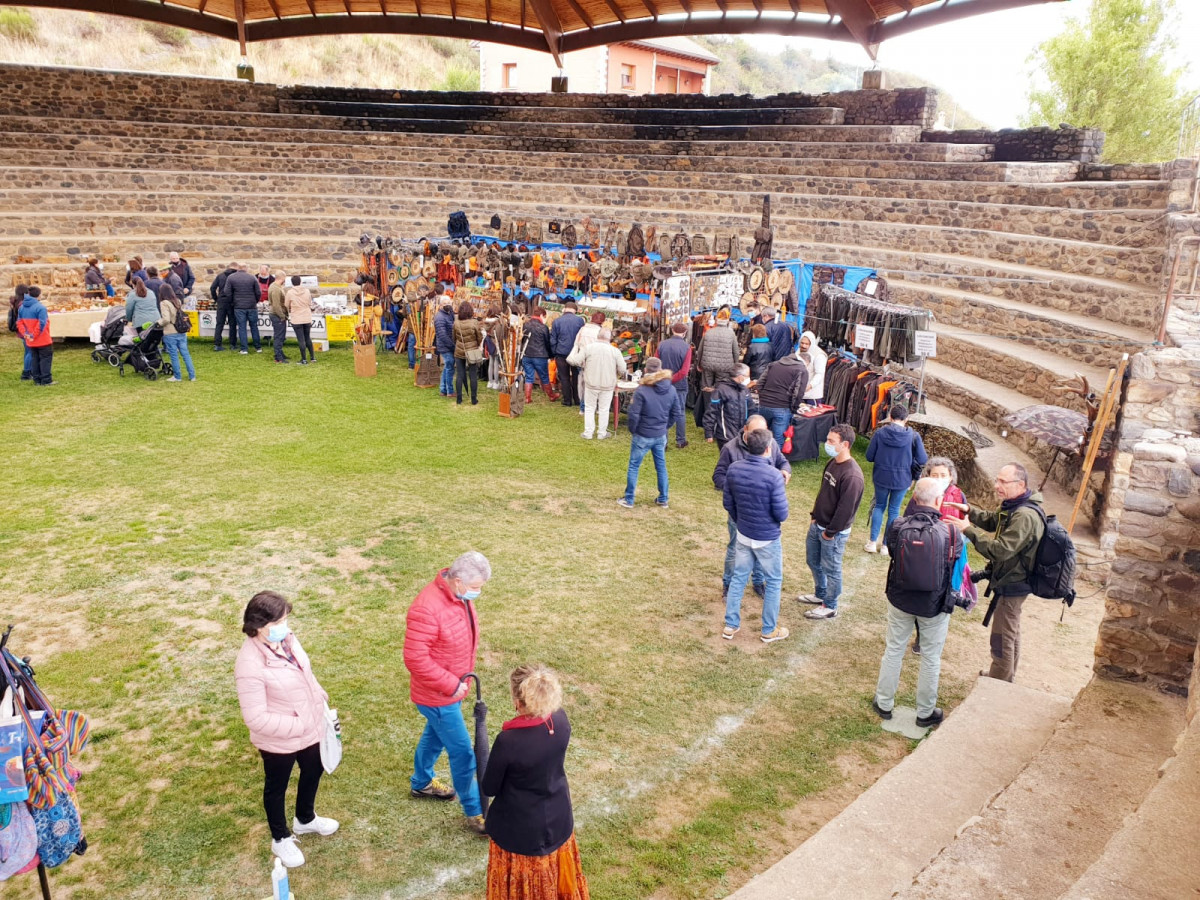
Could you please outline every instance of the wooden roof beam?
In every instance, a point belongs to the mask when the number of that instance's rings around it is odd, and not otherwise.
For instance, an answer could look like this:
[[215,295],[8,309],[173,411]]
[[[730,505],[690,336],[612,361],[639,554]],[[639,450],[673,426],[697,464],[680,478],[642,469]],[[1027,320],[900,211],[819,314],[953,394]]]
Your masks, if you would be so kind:
[[594,22],[575,0],[567,0],[568,4],[588,29],[595,27]]
[[269,5],[277,20],[281,20],[282,18],[276,0],[268,0]]
[[611,0],[604,0],[605,3],[612,12],[622,24],[626,21],[626,17],[619,7]]
[[896,19],[879,22],[874,29],[874,39],[879,42],[924,28],[978,15],[1011,9],[1054,2],[1065,2],[1065,0],[947,0],[942,4],[919,7]]
[[457,18],[456,0],[450,0],[451,18],[456,20]]
[[607,44],[684,34],[691,36],[702,34],[781,34],[851,42],[855,40],[842,23],[832,23],[823,21],[775,19],[748,16],[732,18],[712,17],[691,18],[687,20],[646,18],[571,32],[562,38],[562,52],[569,52]]
[[562,53],[563,28],[549,0],[529,0],[530,4],[541,25],[542,33],[548,49],[555,63],[559,68],[563,68]]
[[491,25],[491,0],[485,0],[485,20]]
[[878,51],[878,41],[873,39],[873,30],[876,23],[876,16],[866,0],[826,0],[826,7],[830,13],[838,15],[855,40],[861,44],[874,61]]
[[659,13],[657,8],[653,1],[654,0],[639,0],[653,18],[657,20],[659,17]]

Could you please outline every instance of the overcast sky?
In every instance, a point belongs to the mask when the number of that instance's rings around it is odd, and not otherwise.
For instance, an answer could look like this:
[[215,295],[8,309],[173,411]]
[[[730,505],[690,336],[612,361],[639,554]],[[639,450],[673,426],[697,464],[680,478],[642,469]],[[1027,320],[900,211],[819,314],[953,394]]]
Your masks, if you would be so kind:
[[[915,73],[951,91],[964,108],[994,127],[1014,126],[1027,105],[1026,96],[1029,80],[1027,59],[1041,41],[1061,31],[1067,18],[1085,16],[1090,0],[1072,0],[980,15],[909,34],[881,44],[878,56],[879,66]],[[1200,92],[1200,0],[1177,0],[1176,16],[1179,24],[1180,63],[1191,64],[1184,83]],[[805,47],[822,57],[828,54],[842,61],[868,68],[871,62],[859,45],[833,41],[755,35],[753,42],[776,52],[789,44]]]

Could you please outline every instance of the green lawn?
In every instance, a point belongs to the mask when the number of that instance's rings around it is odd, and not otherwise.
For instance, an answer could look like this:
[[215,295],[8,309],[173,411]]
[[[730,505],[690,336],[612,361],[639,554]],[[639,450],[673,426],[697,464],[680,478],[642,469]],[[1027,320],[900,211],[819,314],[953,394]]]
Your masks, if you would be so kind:
[[[152,383],[90,362],[86,345],[59,347],[53,367],[58,386],[42,389],[17,380],[22,348],[6,333],[0,341],[0,415],[9,477],[0,501],[0,622],[14,622],[13,647],[32,658],[53,701],[91,714],[93,733],[79,790],[91,850],[52,873],[56,898],[257,897],[269,894],[269,839],[261,807],[261,767],[240,718],[232,677],[242,606],[256,590],[273,587],[295,598],[293,624],[342,717],[347,752],[341,769],[323,783],[317,811],[343,822],[337,836],[302,841],[310,862],[291,877],[299,898],[481,897],[487,845],[461,829],[458,806],[422,804],[408,798],[411,753],[423,722],[410,704],[401,653],[406,605],[437,569],[468,548],[482,550],[495,571],[480,600],[483,675],[494,734],[508,714],[507,672],[520,661],[541,660],[562,672],[574,731],[568,764],[586,873],[599,900],[720,897],[791,848],[838,809],[855,777],[868,781],[909,748],[907,742],[880,730],[867,705],[882,648],[883,560],[861,554],[865,510],[847,553],[848,602],[835,622],[807,623],[793,597],[811,587],[802,546],[820,463],[799,465],[789,489],[793,518],[785,527],[785,588],[782,618],[793,638],[767,648],[756,640],[757,615],[733,643],[719,639],[725,515],[709,480],[717,451],[701,442],[669,454],[671,509],[653,507],[653,468],[646,460],[637,510],[619,509],[629,438],[583,443],[578,415],[540,399],[517,421],[497,417],[494,394],[482,389],[480,407],[456,407],[430,390],[417,390],[401,359],[387,355],[375,380],[355,379],[348,347],[322,354],[315,367],[274,366],[269,355],[212,354],[209,342],[192,342],[199,382]],[[942,697],[952,703],[970,688],[965,665],[944,671]],[[14,896],[34,896],[37,885],[27,877]]]

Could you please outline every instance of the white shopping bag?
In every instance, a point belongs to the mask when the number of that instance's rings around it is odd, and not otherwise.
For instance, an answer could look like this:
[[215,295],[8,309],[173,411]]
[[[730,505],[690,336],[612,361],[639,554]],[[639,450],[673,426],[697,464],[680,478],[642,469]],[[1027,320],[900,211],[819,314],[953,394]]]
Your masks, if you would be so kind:
[[327,774],[332,774],[338,766],[341,760],[343,750],[341,728],[336,709],[331,709],[326,702],[324,708],[324,715],[325,725],[320,744],[321,759],[324,770]]

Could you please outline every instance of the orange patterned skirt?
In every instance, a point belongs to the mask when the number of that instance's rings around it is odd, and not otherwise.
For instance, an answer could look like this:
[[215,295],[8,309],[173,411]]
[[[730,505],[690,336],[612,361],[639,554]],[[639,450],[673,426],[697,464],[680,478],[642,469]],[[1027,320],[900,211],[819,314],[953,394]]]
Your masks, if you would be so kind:
[[545,856],[525,856],[507,852],[498,846],[494,841],[490,842],[486,900],[589,900],[588,888],[582,869],[576,838],[573,834],[557,851]]

